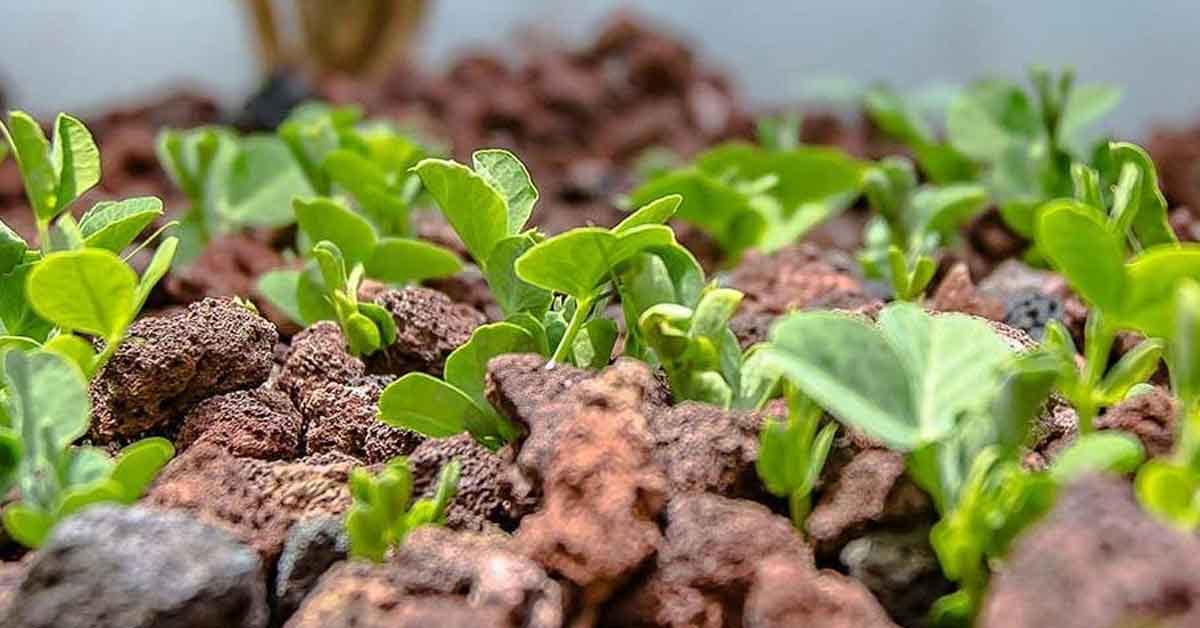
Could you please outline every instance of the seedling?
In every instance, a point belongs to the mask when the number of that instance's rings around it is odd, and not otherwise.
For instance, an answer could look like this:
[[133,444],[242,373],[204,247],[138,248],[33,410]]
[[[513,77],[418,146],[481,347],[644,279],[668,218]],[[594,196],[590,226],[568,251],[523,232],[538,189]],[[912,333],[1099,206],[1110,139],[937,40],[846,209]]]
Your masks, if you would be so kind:
[[755,248],[772,251],[791,244],[816,225],[847,207],[859,194],[864,165],[838,150],[826,147],[800,146],[784,150],[766,149],[743,143],[734,142],[721,145],[698,155],[691,165],[655,177],[639,186],[630,195],[631,204],[638,206],[671,194],[679,194],[684,200],[677,217],[693,224],[717,241],[730,261],[736,261],[746,249]]
[[363,275],[363,265],[357,262],[347,274],[346,261],[340,249],[331,242],[324,240],[315,245],[312,254],[322,277],[321,287],[325,304],[333,310],[333,314],[347,340],[348,348],[352,355],[359,356],[370,354],[387,347],[395,340],[397,331],[395,322],[390,312],[378,304],[358,302],[357,295]]
[[771,419],[766,422],[760,435],[759,457],[756,463],[757,473],[770,493],[788,500],[790,516],[794,527],[803,531],[805,521],[812,507],[811,496],[814,485],[819,478],[837,430],[837,423],[831,422],[818,429],[823,410],[791,385],[784,385],[789,412],[786,421]]
[[72,445],[87,432],[90,419],[90,406],[86,380],[76,366],[56,354],[40,351],[27,354],[18,350],[10,350],[3,354],[3,380],[7,394],[0,417],[0,493],[6,494],[14,484],[19,488],[20,500],[7,506],[3,513],[3,525],[12,538],[30,548],[39,547],[59,520],[91,504],[105,502],[131,504],[139,498],[161,468],[175,453],[170,441],[162,438],[148,438],[128,446],[114,460],[97,448]]
[[955,242],[962,224],[983,209],[987,201],[986,191],[979,186],[967,184],[939,186],[927,185],[917,186],[916,174],[911,162],[902,158],[885,158],[867,172],[864,178],[866,196],[876,215],[866,227],[864,237],[865,247],[859,259],[867,276],[889,279],[896,298],[905,301],[919,300],[937,269],[934,257],[939,247]]
[[939,139],[927,121],[926,116],[909,96],[902,94],[883,84],[878,84],[866,90],[863,97],[863,107],[874,123],[885,133],[901,141],[911,149],[923,173],[934,183],[939,185],[974,181],[977,175],[977,166],[948,142]]
[[742,293],[729,289],[707,289],[694,310],[685,306],[669,303],[655,305],[644,312],[638,322],[642,337],[657,357],[668,377],[676,400],[695,400],[726,408],[732,405],[740,387],[741,350],[737,339],[729,329],[728,323],[742,299]]
[[398,548],[410,531],[423,525],[440,525],[444,523],[446,510],[456,491],[460,475],[459,461],[452,461],[441,468],[434,499],[419,499],[409,505],[412,497],[412,475],[406,459],[399,457],[390,461],[382,471],[374,477],[364,469],[358,468],[351,472],[349,483],[353,504],[346,517],[345,524],[349,539],[351,557],[382,563],[389,548]]

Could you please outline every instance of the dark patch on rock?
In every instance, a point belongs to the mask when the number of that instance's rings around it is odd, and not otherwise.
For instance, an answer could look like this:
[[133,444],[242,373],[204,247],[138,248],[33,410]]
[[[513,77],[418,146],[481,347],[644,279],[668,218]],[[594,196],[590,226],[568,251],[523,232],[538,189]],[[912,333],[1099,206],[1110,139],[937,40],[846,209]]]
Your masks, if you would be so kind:
[[250,310],[228,299],[206,299],[189,306],[183,311],[159,317],[142,318],[131,326],[127,337],[110,360],[97,374],[90,385],[93,414],[91,434],[95,442],[123,444],[147,432],[171,434],[178,426],[178,421],[200,401],[214,395],[258,387],[271,373],[273,349],[279,335],[270,323]]
[[1165,388],[1155,386],[1152,391],[1129,398],[1110,408],[1095,421],[1096,429],[1115,429],[1127,432],[1137,437],[1145,448],[1148,458],[1167,456],[1173,450],[1177,425],[1179,403]]
[[303,421],[286,394],[273,389],[261,387],[251,390],[242,390],[215,396],[201,402],[185,417],[175,444],[181,452],[199,441],[216,443],[237,456],[269,460],[291,460],[300,456],[302,451],[301,430]]
[[486,317],[470,306],[455,302],[440,292],[427,288],[409,287],[399,290],[390,290],[376,297],[374,302],[391,312],[397,327],[397,339],[391,346],[366,358],[367,368],[371,373],[397,375],[418,371],[440,376],[446,359],[452,351],[466,342],[475,328],[486,322]]
[[929,525],[915,525],[906,530],[879,530],[869,532],[851,541],[841,550],[840,561],[846,568],[849,575],[870,590],[892,619],[904,626],[924,626],[927,622],[929,609],[938,598],[953,591],[955,586],[945,578],[933,549],[929,542]]
[[278,557],[291,527],[299,520],[322,515],[340,516],[352,503],[347,484],[349,472],[360,464],[355,459],[337,454],[325,454],[292,461],[266,461],[236,457],[216,445],[200,442],[166,465],[145,499],[151,504],[188,511],[200,519],[224,527],[258,551],[266,564],[273,564]]
[[225,532],[179,513],[164,512],[138,507],[125,508],[103,505],[90,508],[59,523],[43,548],[32,557],[13,606],[1,625],[16,628],[228,628],[257,628],[266,626],[267,613],[258,557]]
[[1025,532],[1014,544],[1001,570],[994,574],[977,623],[982,628],[1015,628],[1053,626],[1060,628],[1122,628],[1128,626],[1200,626],[1200,541],[1156,522],[1139,507],[1127,482],[1117,477],[1087,476],[1065,489],[1048,516]]
[[744,628],[786,628],[810,626],[824,628],[896,628],[875,598],[861,583],[830,570],[819,571],[781,556],[774,556],[758,563],[753,584],[745,603],[743,622]]
[[285,620],[293,614],[303,600],[315,587],[319,578],[336,563],[347,559],[349,543],[343,519],[339,517],[322,516],[299,521],[289,530],[277,566],[273,590],[274,616],[277,623]]
[[414,495],[431,498],[436,490],[437,480],[442,467],[455,459],[462,467],[457,491],[446,513],[446,527],[457,530],[482,531],[493,525],[509,532],[515,530],[522,517],[535,509],[536,504],[528,499],[519,499],[513,494],[511,481],[507,476],[512,470],[512,463],[479,444],[467,433],[447,438],[429,439],[418,445],[408,458],[414,481]]

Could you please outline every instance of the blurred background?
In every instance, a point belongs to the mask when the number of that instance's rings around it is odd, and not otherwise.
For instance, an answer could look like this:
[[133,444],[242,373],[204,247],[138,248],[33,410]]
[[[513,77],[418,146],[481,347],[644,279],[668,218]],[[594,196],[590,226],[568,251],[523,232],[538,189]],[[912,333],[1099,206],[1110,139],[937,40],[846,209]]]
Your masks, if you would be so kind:
[[[511,54],[528,42],[517,36],[530,27],[574,43],[583,43],[617,7],[630,7],[695,46],[698,52],[728,74],[750,103],[788,103],[816,94],[827,98],[844,86],[831,79],[886,80],[901,88],[960,82],[988,73],[1019,77],[1029,63],[1074,66],[1082,79],[1108,81],[1125,88],[1124,101],[1108,122],[1122,135],[1144,135],[1154,123],[1187,121],[1200,111],[1200,84],[1192,80],[1200,42],[1195,36],[1200,7],[1194,0],[1157,0],[1151,4],[1114,0],[931,0],[819,2],[772,0],[738,3],[716,0],[660,0],[633,3],[610,0],[431,0],[412,48],[423,67],[445,68],[456,51],[483,46]],[[60,110],[93,113],[180,85],[200,87],[227,107],[235,107],[259,85],[261,78],[252,23],[247,18],[249,3],[238,0],[173,1],[145,0],[7,0],[0,26],[0,79],[11,105],[48,115]],[[294,23],[295,2],[275,2],[279,24]],[[343,6],[370,4],[361,0],[343,0]]]

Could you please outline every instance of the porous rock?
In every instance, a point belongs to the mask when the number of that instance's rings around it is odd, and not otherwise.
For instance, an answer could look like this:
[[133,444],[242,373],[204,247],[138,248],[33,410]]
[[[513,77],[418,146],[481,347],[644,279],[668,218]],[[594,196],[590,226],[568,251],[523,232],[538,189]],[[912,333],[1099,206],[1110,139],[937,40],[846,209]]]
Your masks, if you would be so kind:
[[261,387],[250,390],[242,390],[211,397],[201,402],[186,415],[175,443],[178,450],[182,451],[201,441],[215,443],[237,456],[267,460],[288,460],[300,457],[302,450],[302,419],[286,394],[272,388]]
[[308,454],[335,452],[352,456],[369,464],[383,463],[397,456],[408,454],[426,438],[416,432],[391,426],[378,419],[378,401],[390,378],[378,376],[362,376],[347,382],[310,380],[309,386],[300,392],[300,411],[304,418],[306,427],[305,450]]
[[443,293],[428,288],[410,287],[399,290],[389,290],[375,298],[375,303],[391,312],[397,328],[397,339],[390,346],[367,357],[366,362],[370,372],[398,376],[415,370],[437,376],[442,374],[445,360],[454,349],[466,343],[475,328],[486,322],[486,317],[470,306],[453,301]]
[[429,439],[418,445],[407,459],[413,474],[414,495],[429,498],[434,495],[441,469],[452,460],[457,460],[462,468],[456,493],[446,512],[446,526],[452,529],[481,531],[495,525],[506,531],[514,531],[521,518],[537,507],[533,500],[519,498],[513,494],[513,486],[508,474],[513,471],[511,462],[479,444],[468,433],[446,438]]
[[1145,449],[1148,457],[1159,457],[1168,455],[1172,450],[1174,445],[1179,404],[1168,390],[1157,386],[1148,392],[1130,397],[1110,408],[1094,422],[1097,429],[1115,429],[1124,431],[1137,437]]
[[298,408],[303,406],[303,393],[316,385],[327,382],[349,383],[365,375],[365,365],[357,358],[349,354],[345,338],[337,324],[331,321],[319,321],[294,336],[275,383],[278,388],[287,394]]
[[805,528],[822,554],[834,553],[869,526],[896,526],[932,513],[932,505],[927,495],[913,484],[905,474],[905,463],[902,455],[885,449],[868,448],[855,452],[846,464],[832,470],[836,475],[829,478],[806,522]]
[[816,570],[782,556],[773,556],[758,563],[753,583],[745,603],[743,622],[744,628],[787,628],[808,626],[826,628],[895,628],[895,624],[868,590],[857,581],[830,570]]
[[764,413],[725,410],[708,404],[685,402],[671,408],[651,413],[650,429],[654,442],[653,458],[664,471],[671,492],[710,492],[728,496],[748,497],[761,495],[761,484],[754,466],[758,456],[758,441],[764,418]]
[[31,560],[9,613],[0,625],[13,628],[258,628],[266,626],[267,612],[258,556],[222,530],[202,523],[182,513],[162,512],[140,507],[124,508],[102,504],[62,521]]

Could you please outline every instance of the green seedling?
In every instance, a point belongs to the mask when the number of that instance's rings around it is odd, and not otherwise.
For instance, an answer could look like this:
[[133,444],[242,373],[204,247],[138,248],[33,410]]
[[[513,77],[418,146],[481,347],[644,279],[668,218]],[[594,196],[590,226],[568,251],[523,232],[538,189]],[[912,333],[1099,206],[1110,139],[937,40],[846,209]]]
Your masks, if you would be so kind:
[[888,135],[902,142],[909,147],[922,171],[931,182],[941,185],[974,181],[977,175],[977,166],[947,141],[939,139],[920,108],[912,98],[898,92],[885,84],[878,84],[867,89],[863,96],[863,107],[877,127]]
[[788,500],[790,516],[794,527],[803,531],[805,521],[812,507],[812,490],[820,476],[837,430],[837,423],[831,422],[817,430],[823,413],[821,408],[790,385],[785,385],[785,391],[788,407],[787,420],[771,419],[766,422],[760,435],[759,457],[756,463],[757,474],[770,493]]
[[728,324],[742,299],[743,294],[735,290],[718,288],[705,291],[695,309],[672,303],[658,304],[646,310],[639,319],[638,326],[647,346],[653,350],[667,375],[676,401],[695,400],[726,408],[731,407],[740,389],[741,349]]
[[865,193],[876,215],[865,228],[864,249],[859,258],[867,277],[888,278],[897,300],[914,301],[921,298],[936,270],[935,254],[938,248],[956,242],[961,225],[983,209],[987,201],[986,191],[980,186],[968,184],[955,184],[943,186],[917,185],[916,173],[910,161],[902,158],[885,158],[867,172],[864,178]]
[[86,433],[90,422],[90,406],[86,380],[74,364],[56,354],[40,351],[27,354],[18,350],[10,350],[3,354],[3,382],[7,396],[0,417],[0,493],[7,494],[12,486],[18,486],[20,498],[3,509],[3,525],[12,538],[30,548],[39,547],[59,520],[92,504],[104,502],[130,504],[139,498],[161,468],[175,453],[170,441],[162,438],[148,438],[128,446],[113,460],[100,449],[72,444]]
[[400,456],[390,461],[378,475],[373,476],[363,468],[352,470],[349,481],[353,504],[346,517],[345,524],[349,539],[351,557],[382,563],[389,548],[398,548],[411,531],[423,525],[442,525],[445,521],[445,513],[456,491],[460,474],[460,464],[453,460],[441,469],[434,497],[430,499],[419,499],[411,503],[413,479],[406,459]]
[[755,248],[772,251],[791,244],[816,225],[849,206],[859,194],[864,165],[838,150],[826,147],[798,146],[786,150],[761,148],[748,144],[735,142],[721,145],[698,155],[690,166],[670,171],[646,181],[631,193],[630,200],[636,207],[667,195],[678,194],[684,199],[677,217],[696,226],[718,242],[730,262],[735,262],[746,249]]
[[347,262],[338,246],[329,241],[323,240],[313,247],[312,256],[320,272],[322,280],[320,287],[325,304],[333,313],[333,318],[338,324],[347,340],[348,350],[353,356],[364,356],[386,348],[394,342],[397,334],[396,324],[390,312],[378,304],[359,302],[357,296],[363,276],[363,264],[355,263],[347,272]]

